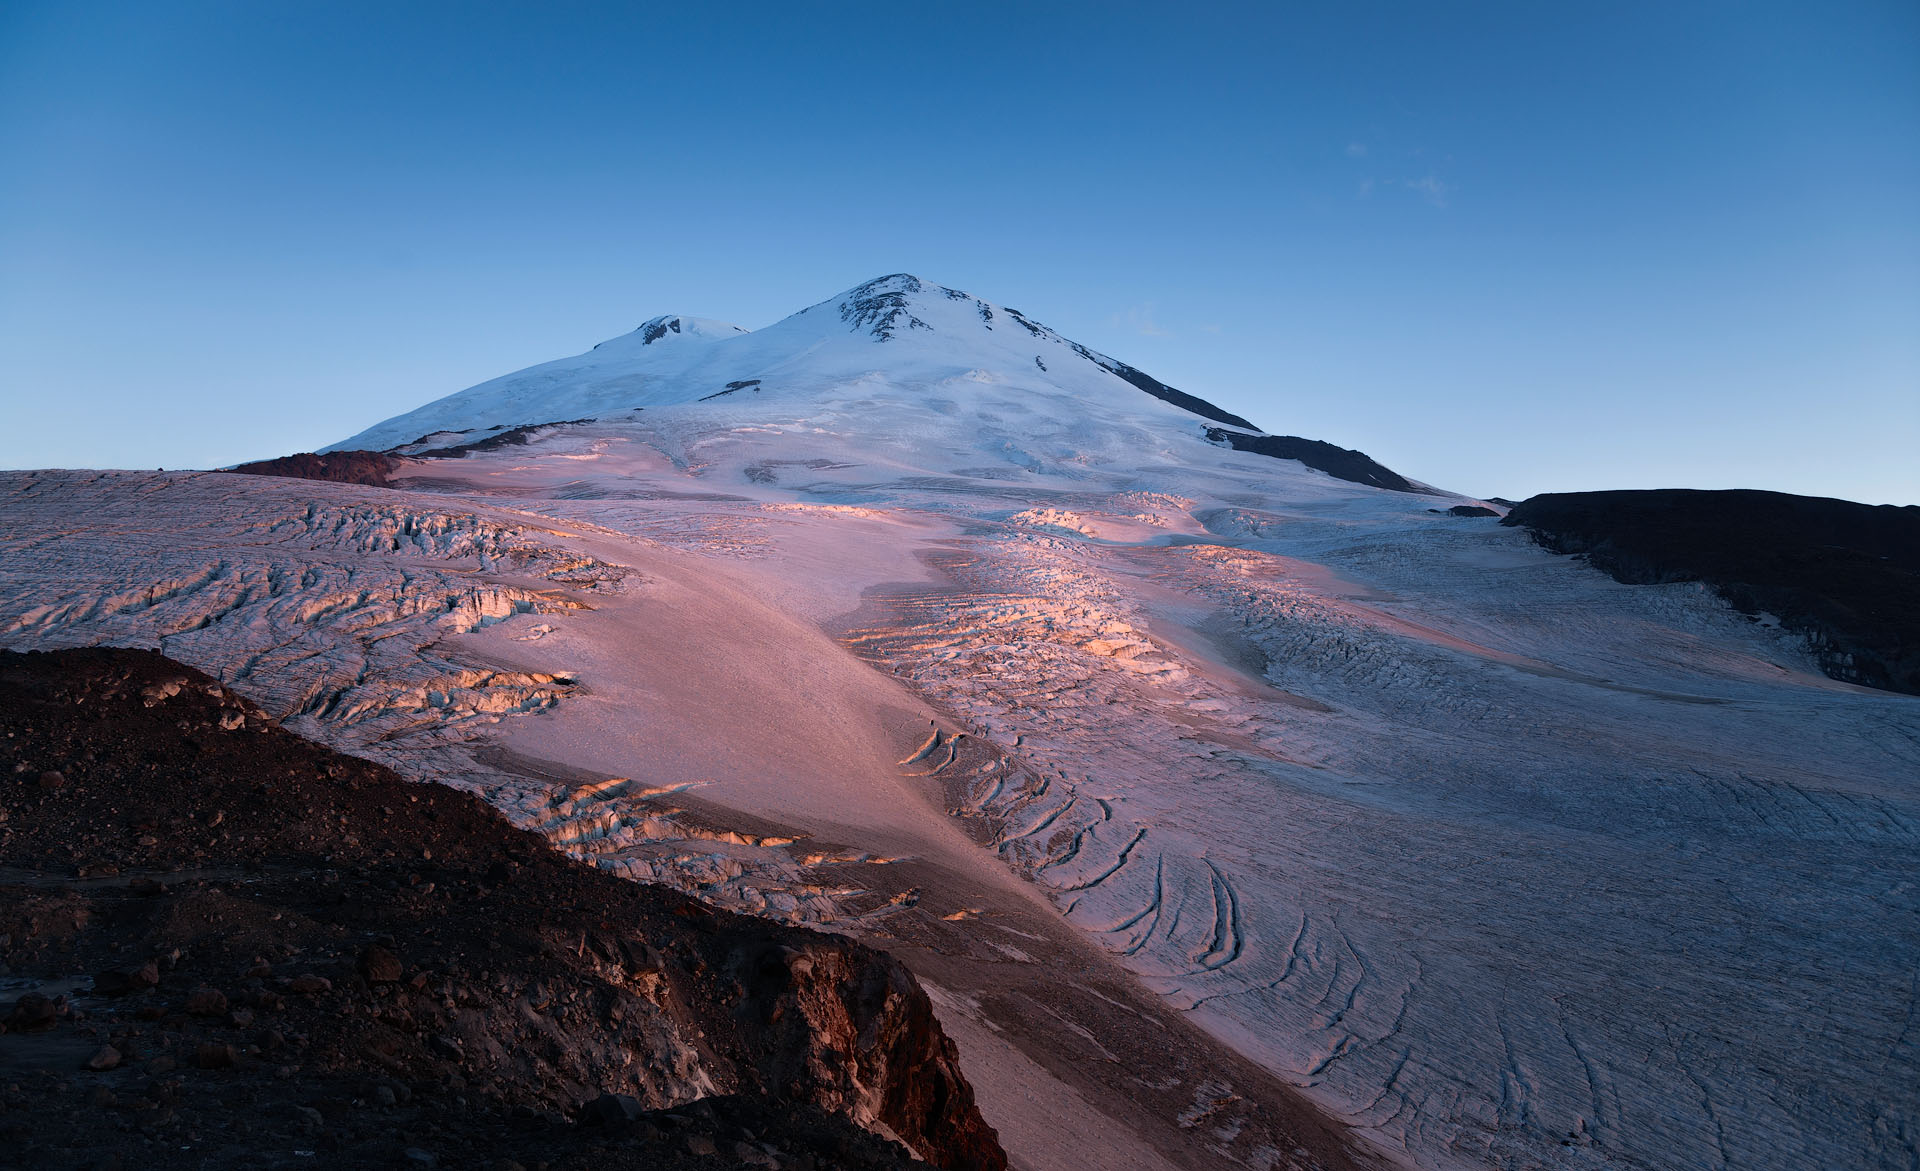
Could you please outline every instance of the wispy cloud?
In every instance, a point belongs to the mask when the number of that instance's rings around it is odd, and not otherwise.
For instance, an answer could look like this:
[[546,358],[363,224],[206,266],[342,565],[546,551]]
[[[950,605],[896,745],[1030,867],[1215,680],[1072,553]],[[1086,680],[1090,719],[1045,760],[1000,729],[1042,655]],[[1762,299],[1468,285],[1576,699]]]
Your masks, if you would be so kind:
[[1434,174],[1430,173],[1418,179],[1404,181],[1405,186],[1419,194],[1435,207],[1446,207],[1448,195],[1454,190],[1453,186],[1442,181]]
[[1357,190],[1357,197],[1364,199],[1371,196],[1375,186],[1375,181],[1371,178],[1365,178],[1359,182]]
[[1345,153],[1348,157],[1355,158],[1360,158],[1364,157],[1369,153],[1366,144],[1359,142],[1350,142],[1345,149]]
[[1171,332],[1161,327],[1154,318],[1155,306],[1151,301],[1142,305],[1134,307],[1114,316],[1113,322],[1116,327],[1129,329],[1142,336],[1151,337],[1165,337],[1172,336]]

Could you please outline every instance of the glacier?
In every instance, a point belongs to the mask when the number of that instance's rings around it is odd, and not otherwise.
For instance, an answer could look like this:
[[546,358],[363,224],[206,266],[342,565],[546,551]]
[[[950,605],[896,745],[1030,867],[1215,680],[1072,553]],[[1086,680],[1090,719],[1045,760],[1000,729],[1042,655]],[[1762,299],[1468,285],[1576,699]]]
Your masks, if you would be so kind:
[[217,676],[299,731],[417,778],[467,787],[584,861],[746,910],[856,934],[899,952],[935,995],[989,1119],[1024,1166],[1295,1166],[1287,1094],[1336,1121],[1360,1157],[1408,1167],[1915,1167],[1920,1158],[1920,701],[1827,679],[1803,644],[1692,585],[1624,586],[1491,520],[1431,511],[1481,502],[1418,483],[1394,492],[1220,443],[1208,431],[1260,429],[990,301],[900,275],[877,279],[761,330],[668,315],[582,354],[493,380],[381,423],[328,449],[392,451],[404,460],[390,489],[218,473],[0,473],[0,643],[17,650],[103,643],[152,646]]

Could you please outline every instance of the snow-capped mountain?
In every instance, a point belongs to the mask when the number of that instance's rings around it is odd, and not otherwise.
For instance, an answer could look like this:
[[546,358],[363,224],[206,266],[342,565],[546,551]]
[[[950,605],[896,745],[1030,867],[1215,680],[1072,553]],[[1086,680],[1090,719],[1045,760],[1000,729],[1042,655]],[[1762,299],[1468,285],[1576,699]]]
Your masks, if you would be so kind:
[[[443,445],[458,436],[558,421],[635,419],[645,411],[652,426],[665,411],[684,426],[736,423],[745,417],[845,418],[873,442],[926,440],[935,454],[958,447],[1021,466],[1141,458],[1169,443],[1251,447],[1275,442],[1248,420],[1061,335],[1018,311],[908,274],[879,277],[757,331],[710,319],[666,315],[579,354],[502,376],[387,420],[326,450],[374,450]],[[1361,474],[1352,473],[1354,452],[1290,437],[1283,458],[1300,459],[1344,478],[1405,490],[1410,483],[1361,457]]]
[[1201,421],[1255,432],[1249,421],[1160,383],[1132,367],[1073,342],[1017,311],[907,274],[879,277],[757,331],[707,319],[665,315],[582,353],[493,379],[388,420],[333,447],[383,450],[432,432],[528,424],[712,401],[735,394],[798,402],[852,385],[931,397],[967,385],[998,388],[1036,404],[1068,398],[1070,410]]

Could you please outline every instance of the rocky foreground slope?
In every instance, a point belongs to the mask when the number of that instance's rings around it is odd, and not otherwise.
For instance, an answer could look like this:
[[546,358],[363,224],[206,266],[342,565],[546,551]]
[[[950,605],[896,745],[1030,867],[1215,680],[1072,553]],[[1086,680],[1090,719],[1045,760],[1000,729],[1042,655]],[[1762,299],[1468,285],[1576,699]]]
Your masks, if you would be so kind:
[[567,860],[472,797],[328,751],[293,735],[205,676],[148,651],[83,650],[0,657],[0,1105],[0,1165],[28,1167],[902,1167],[918,1156],[944,1168],[1002,1168],[1006,1163],[920,987],[896,961],[854,942],[717,911],[665,889],[626,882]]

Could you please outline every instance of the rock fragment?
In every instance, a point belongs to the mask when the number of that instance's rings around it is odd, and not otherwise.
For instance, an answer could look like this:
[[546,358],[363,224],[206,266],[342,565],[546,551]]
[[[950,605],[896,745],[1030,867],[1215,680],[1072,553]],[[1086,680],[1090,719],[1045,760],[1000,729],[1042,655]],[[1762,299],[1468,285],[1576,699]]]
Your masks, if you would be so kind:
[[5,1022],[10,1030],[22,1032],[36,1031],[53,1027],[58,1017],[58,1007],[53,1000],[39,993],[28,993],[21,996]]
[[151,961],[131,970],[112,969],[97,974],[94,978],[94,992],[101,995],[120,996],[147,990],[157,986],[161,977],[156,963]]
[[221,1042],[202,1042],[196,1048],[195,1063],[198,1068],[207,1070],[231,1068],[238,1063],[238,1054],[232,1045]]
[[398,983],[404,973],[402,962],[393,952],[377,945],[371,945],[362,952],[359,963],[360,971],[369,984]]
[[643,1108],[637,1099],[629,1095],[603,1092],[600,1096],[587,1104],[582,1113],[584,1121],[603,1126],[616,1126],[635,1121],[643,1114]]
[[185,1002],[184,1009],[189,1015],[205,1017],[224,1016],[228,1011],[228,1000],[224,993],[208,985],[201,985],[190,992]]

